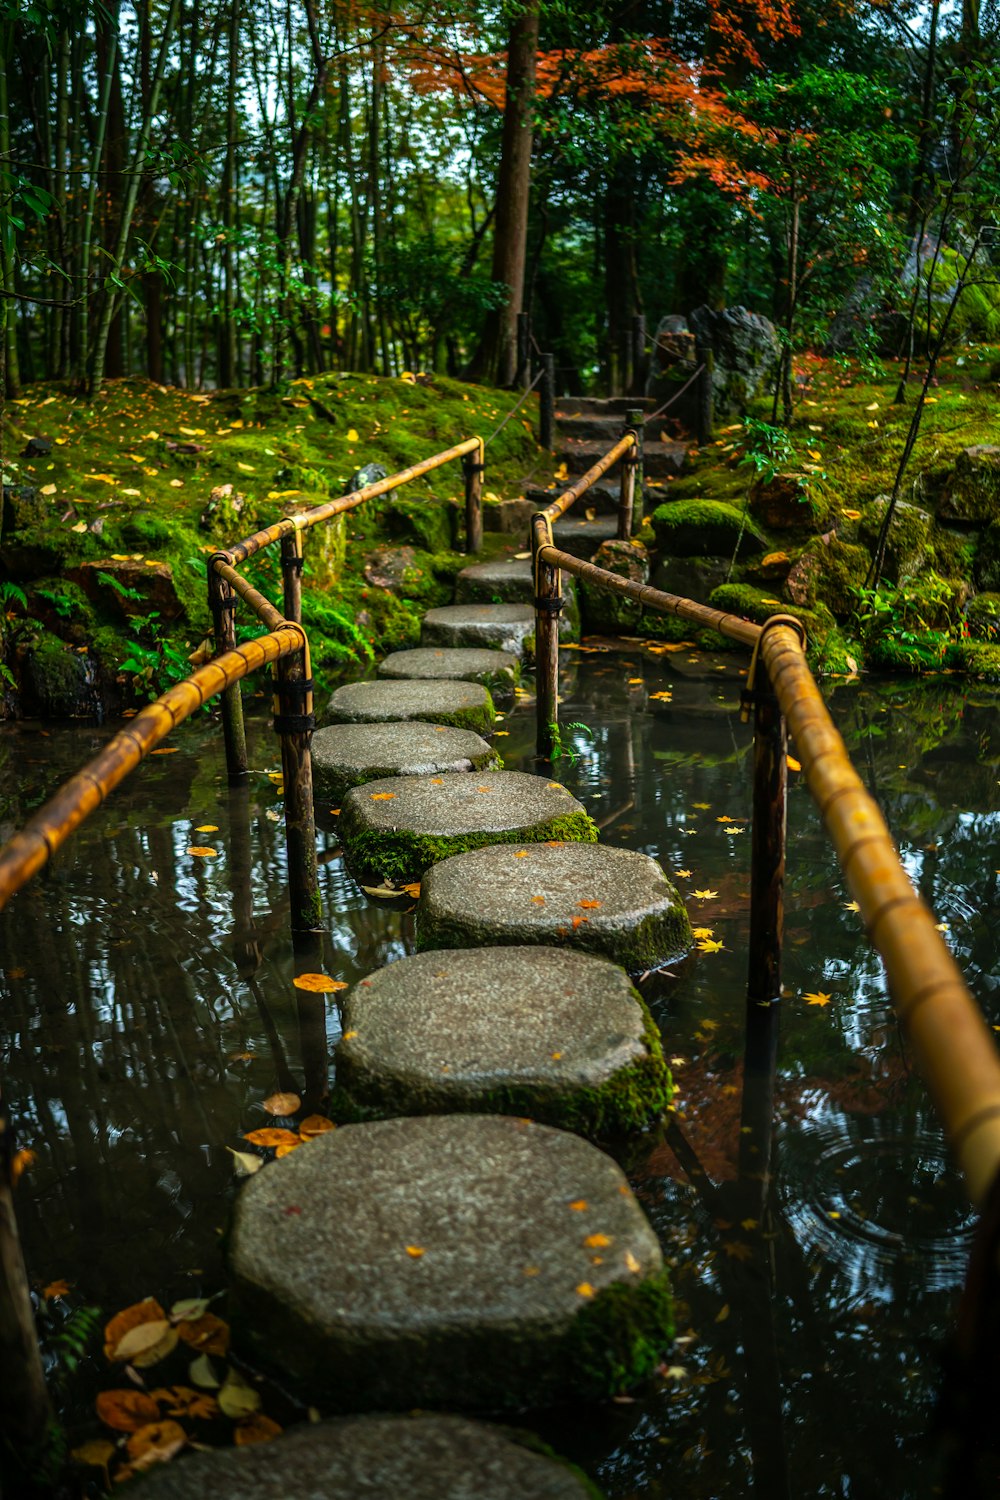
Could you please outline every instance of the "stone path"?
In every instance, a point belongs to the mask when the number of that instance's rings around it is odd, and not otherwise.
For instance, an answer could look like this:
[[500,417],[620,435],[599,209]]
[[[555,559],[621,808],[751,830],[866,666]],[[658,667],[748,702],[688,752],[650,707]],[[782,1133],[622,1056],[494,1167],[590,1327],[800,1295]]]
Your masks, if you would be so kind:
[[378,779],[401,776],[429,776],[446,772],[469,772],[501,769],[503,762],[495,750],[483,737],[469,730],[414,721],[392,723],[335,725],[315,731],[312,742],[313,785],[317,797],[339,804],[351,788]]
[[519,655],[488,648],[467,647],[447,648],[443,647],[429,648],[425,647],[391,653],[378,665],[379,677],[399,680],[436,681],[455,680],[479,683],[487,688],[495,703],[511,703],[520,680],[521,668]]
[[461,604],[431,609],[425,614],[421,631],[421,644],[425,646],[464,647],[474,646],[495,648],[522,657],[527,653],[527,641],[534,636],[535,623],[533,609],[527,604]]
[[607,1134],[640,1127],[663,1115],[672,1091],[658,1036],[645,1005],[621,968],[600,958],[544,947],[478,947],[404,957],[358,982],[343,999],[344,1036],[336,1053],[337,1090],[350,1109],[377,1116],[485,1110],[531,1118],[589,1134]]
[[509,1410],[578,1398],[598,1399],[652,1371],[672,1331],[669,1291],[657,1238],[615,1161],[578,1136],[527,1121],[491,1115],[445,1115],[394,1119],[329,1131],[249,1179],[237,1198],[228,1244],[233,1330],[243,1353],[316,1402],[337,1409],[409,1410],[416,1404],[478,1410]]
[[186,1457],[158,1467],[136,1484],[144,1500],[312,1500],[476,1500],[592,1500],[597,1492],[569,1465],[521,1444],[512,1430],[452,1416],[422,1414],[414,1416],[361,1416],[299,1426],[275,1443],[247,1446]]
[[417,720],[471,730],[479,734],[489,734],[495,725],[495,710],[488,690],[479,683],[459,681],[408,681],[379,680],[348,684],[335,690],[330,699],[324,717],[324,724],[373,724]]
[[[460,604],[475,603],[523,604],[533,608],[534,584],[532,562],[527,558],[471,564],[458,573],[455,584],[455,601]],[[565,602],[559,624],[559,635],[561,641],[577,641],[580,633],[580,615],[575,579],[563,574],[562,592]]]

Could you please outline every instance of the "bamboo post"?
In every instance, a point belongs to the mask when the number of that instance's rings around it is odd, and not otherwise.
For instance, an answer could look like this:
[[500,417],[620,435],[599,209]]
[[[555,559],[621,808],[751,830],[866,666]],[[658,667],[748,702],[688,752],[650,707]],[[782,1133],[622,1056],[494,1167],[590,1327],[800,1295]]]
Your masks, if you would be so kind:
[[639,408],[631,408],[626,411],[624,435],[634,434],[635,443],[623,459],[620,486],[617,536],[618,540],[630,540],[634,529],[635,499],[638,487],[641,507],[641,476],[644,412]]
[[539,392],[539,445],[548,451],[554,450],[555,383],[555,363],[553,354],[542,354],[541,359],[543,372]]
[[483,478],[485,465],[484,460],[484,447],[482,443],[476,452],[466,454],[463,459],[463,466],[465,485],[465,514],[466,554],[475,554],[481,550],[483,531],[482,505]]
[[12,1176],[13,1139],[6,1110],[0,1102],[0,1370],[0,1478],[11,1495],[21,1493],[20,1484],[45,1456],[46,1444],[52,1430],[53,1419],[39,1351],[27,1276],[17,1227]]
[[309,669],[308,646],[303,633],[303,649],[280,658],[276,667],[277,685],[274,726],[280,737],[284,791],[284,804],[292,935],[312,934],[322,929],[322,908],[319,887],[311,761],[311,738],[315,723],[313,709],[313,687]]
[[762,662],[756,661],[754,683],[747,688],[752,694],[754,714],[754,735],[751,858],[750,924],[748,954],[748,1006],[767,1009],[777,1004],[781,996],[781,966],[784,910],[783,893],[785,866],[787,809],[787,727]]
[[528,311],[520,311],[517,315],[517,367],[514,381],[514,385],[527,389],[531,381],[530,364],[531,320]]
[[631,394],[636,397],[642,397],[645,393],[646,365],[646,320],[644,314],[635,314],[632,319],[632,349]]
[[[227,771],[230,783],[238,783],[248,776],[248,759],[240,682],[235,682],[224,690],[221,696],[222,715]],[[208,574],[209,604],[214,624],[215,654],[219,656],[236,649],[235,616],[237,598],[230,584],[219,576],[214,568],[214,557],[209,560]],[[217,554],[227,561],[226,554]]]
[[283,585],[283,616],[287,620],[301,625],[301,605],[302,575],[304,563],[303,554],[303,535],[298,525],[294,531],[284,534],[281,538],[281,565]]
[[539,553],[543,547],[552,545],[551,524],[543,514],[536,514],[532,520],[532,536],[535,624],[536,723],[536,750],[539,757],[549,761],[558,739],[558,623],[562,604],[560,571],[540,561]]

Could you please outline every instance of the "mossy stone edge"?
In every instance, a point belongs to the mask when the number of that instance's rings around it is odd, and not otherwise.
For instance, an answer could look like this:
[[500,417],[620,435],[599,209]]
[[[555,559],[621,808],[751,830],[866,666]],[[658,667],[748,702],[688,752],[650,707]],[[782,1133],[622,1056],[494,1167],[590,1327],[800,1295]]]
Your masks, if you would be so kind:
[[[585,811],[578,810],[537,823],[531,827],[496,831],[481,831],[455,835],[440,835],[420,833],[405,829],[356,831],[347,825],[340,828],[345,861],[351,873],[364,884],[372,883],[372,877],[403,883],[415,881],[430,867],[454,855],[495,844],[513,843],[564,842],[598,842],[599,834],[596,825]],[[429,946],[467,946],[456,944],[430,944]]]

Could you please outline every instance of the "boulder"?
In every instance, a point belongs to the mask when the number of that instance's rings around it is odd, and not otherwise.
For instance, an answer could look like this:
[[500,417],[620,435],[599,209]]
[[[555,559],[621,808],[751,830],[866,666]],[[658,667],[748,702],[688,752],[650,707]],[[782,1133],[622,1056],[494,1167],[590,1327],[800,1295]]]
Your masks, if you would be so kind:
[[[83,563],[66,571],[66,577],[78,583],[89,599],[115,611],[123,618],[142,616],[156,610],[164,622],[180,619],[185,614],[185,607],[176,590],[171,568],[167,563],[131,559],[119,560],[111,558],[99,561]],[[141,595],[139,599],[130,598],[123,590]]]
[[721,501],[693,499],[672,502],[659,506],[653,513],[651,520],[658,546],[666,556],[688,558],[708,555],[730,558],[762,553],[767,549],[766,539],[751,517],[733,506]]
[[773,530],[785,530],[799,528],[810,523],[813,516],[806,489],[806,476],[794,473],[779,473],[767,477],[761,476],[754,480],[749,490],[749,507],[751,515],[766,528]]
[[[884,576],[894,582],[918,575],[932,554],[930,535],[931,517],[928,512],[910,503],[900,501],[895,507],[889,529],[885,554]],[[891,498],[887,495],[880,495],[863,509],[859,527],[859,543],[874,555],[878,536]]]
[[371,462],[357,469],[351,476],[345,493],[350,494],[355,493],[388,477],[388,470],[382,465],[376,462]]
[[211,492],[207,503],[199,518],[199,528],[213,533],[223,539],[231,539],[239,533],[239,519],[243,512],[246,504],[246,497],[237,491],[232,483],[225,483],[214,488]]
[[87,650],[69,646],[47,631],[39,627],[30,640],[19,652],[18,674],[20,682],[22,707],[26,714],[47,718],[102,718],[103,704],[97,663]]
[[1000,592],[1000,521],[994,521],[984,531],[980,537],[973,565],[973,578],[978,589],[985,592]]
[[388,534],[394,541],[415,546],[427,552],[435,554],[449,551],[452,546],[452,508],[431,496],[415,497],[396,493],[392,496],[383,514],[383,523]]
[[[588,633],[640,634],[644,628],[640,623],[644,614],[641,604],[581,579],[580,591],[585,628]],[[637,541],[616,540],[604,541],[591,559],[596,566],[641,585],[648,585],[650,577],[650,560],[645,546]]]
[[713,383],[715,416],[742,415],[752,399],[766,389],[777,368],[781,350],[780,342],[774,326],[768,319],[741,306],[717,310],[702,305],[689,314],[688,322],[700,348],[711,350],[714,356]]
[[28,530],[43,523],[50,516],[52,507],[49,500],[39,494],[35,486],[28,484],[5,484],[2,490],[3,504],[2,531],[5,539],[8,533]]
[[959,453],[950,482],[946,483],[938,503],[937,514],[940,520],[969,525],[989,524],[1000,517],[1000,446],[979,444],[964,449]]

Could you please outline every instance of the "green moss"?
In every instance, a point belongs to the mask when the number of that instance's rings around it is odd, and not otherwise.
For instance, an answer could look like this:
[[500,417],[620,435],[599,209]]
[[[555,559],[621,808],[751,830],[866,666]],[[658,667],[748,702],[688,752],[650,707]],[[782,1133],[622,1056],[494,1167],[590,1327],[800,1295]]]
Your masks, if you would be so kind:
[[965,616],[969,632],[973,640],[995,643],[1000,635],[1000,593],[987,593],[979,594],[970,599],[966,607]]
[[807,661],[815,676],[847,676],[857,672],[864,659],[863,649],[859,643],[834,628],[829,631],[821,643],[814,644],[807,636]]
[[403,828],[376,831],[352,826],[349,814],[342,815],[340,829],[346,863],[351,871],[362,883],[371,884],[374,877],[400,884],[415,881],[431,866],[460,853],[494,844],[544,842],[550,840],[566,842],[597,842],[599,834],[596,826],[586,812],[579,810],[551,818],[531,828],[498,832],[480,831],[452,836],[423,834]]
[[674,1337],[673,1302],[667,1268],[639,1282],[617,1283],[604,1289],[585,1305],[573,1326],[573,1341],[576,1346],[577,1385],[583,1395],[598,1399],[624,1392],[650,1376],[662,1361]]
[[709,598],[709,605],[713,608],[761,623],[774,614],[793,612],[792,608],[779,599],[775,594],[746,583],[726,583],[713,590]]
[[[927,512],[901,501],[895,508],[886,543],[884,577],[894,581],[916,576],[925,566],[932,556],[930,533],[930,517]],[[887,499],[881,497],[863,509],[859,525],[859,541],[872,555],[877,545],[878,534],[886,513]]]
[[444,506],[434,498],[416,499],[404,494],[393,495],[385,507],[382,518],[387,535],[393,540],[411,544],[430,553],[442,553],[450,550],[453,544],[451,508]]
[[[398,774],[396,767],[369,767],[365,772],[347,773],[340,769],[328,766],[314,753],[312,759],[314,794],[317,800],[340,803],[352,787],[363,785],[370,781],[392,777]],[[474,770],[495,771],[504,769],[504,762],[498,754],[492,752],[487,756],[482,756],[473,765]]]
[[958,641],[948,645],[944,654],[944,664],[948,669],[966,674],[994,679],[1000,678],[1000,645],[977,641]]
[[916,673],[943,669],[949,644],[944,634],[932,630],[919,634],[907,632],[905,640],[898,634],[876,636],[868,645],[868,661],[871,666],[887,671]]
[[750,517],[732,505],[713,500],[684,500],[671,502],[657,508],[651,518],[657,544],[662,551],[673,556],[697,556],[706,554],[722,556],[743,555],[766,550],[766,538]]

